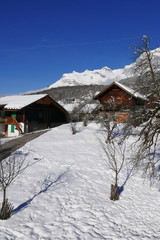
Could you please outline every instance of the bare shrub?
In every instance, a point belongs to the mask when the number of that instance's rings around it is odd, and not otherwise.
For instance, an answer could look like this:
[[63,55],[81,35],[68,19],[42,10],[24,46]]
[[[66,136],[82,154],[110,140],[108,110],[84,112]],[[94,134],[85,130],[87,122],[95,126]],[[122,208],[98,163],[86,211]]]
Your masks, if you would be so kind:
[[6,194],[7,188],[19,174],[21,174],[29,165],[30,164],[25,161],[26,160],[26,156],[21,156],[19,157],[14,154],[7,158],[0,161],[0,187],[3,193],[3,198],[2,207],[0,211],[0,219],[6,219],[10,217],[12,213],[13,207],[11,203],[9,203],[7,197],[6,199]]
[[12,204],[8,202],[8,199],[5,199],[5,202],[2,203],[2,207],[0,211],[0,218],[1,220],[5,220],[11,217],[12,213],[12,212],[14,208]]
[[100,139],[99,139],[101,147],[103,150],[105,154],[105,155],[103,158],[103,162],[106,169],[111,169],[114,173],[114,184],[111,184],[111,192],[110,199],[113,200],[119,200],[118,185],[118,178],[119,174],[123,167],[125,160],[126,147],[126,143],[125,142],[119,143],[118,140],[114,139],[111,140],[106,142],[104,138]]

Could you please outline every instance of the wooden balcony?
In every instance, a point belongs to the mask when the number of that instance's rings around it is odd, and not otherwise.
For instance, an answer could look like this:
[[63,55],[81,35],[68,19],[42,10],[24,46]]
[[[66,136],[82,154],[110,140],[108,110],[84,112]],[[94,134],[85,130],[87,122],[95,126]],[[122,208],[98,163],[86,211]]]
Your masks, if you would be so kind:
[[19,132],[20,134],[22,131],[18,122],[15,117],[7,116],[8,117],[4,117],[0,122],[1,123],[7,125],[11,124],[14,125],[15,125],[15,126]]

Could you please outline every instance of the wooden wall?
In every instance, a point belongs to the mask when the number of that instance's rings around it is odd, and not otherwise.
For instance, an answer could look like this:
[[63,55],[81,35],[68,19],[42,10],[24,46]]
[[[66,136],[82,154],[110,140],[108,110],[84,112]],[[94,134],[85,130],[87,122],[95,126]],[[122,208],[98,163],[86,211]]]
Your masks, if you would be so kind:
[[130,107],[134,105],[135,104],[135,100],[128,94],[122,90],[118,88],[114,88],[109,91],[102,97],[100,99],[101,104],[102,104],[106,107],[110,109],[115,108]]

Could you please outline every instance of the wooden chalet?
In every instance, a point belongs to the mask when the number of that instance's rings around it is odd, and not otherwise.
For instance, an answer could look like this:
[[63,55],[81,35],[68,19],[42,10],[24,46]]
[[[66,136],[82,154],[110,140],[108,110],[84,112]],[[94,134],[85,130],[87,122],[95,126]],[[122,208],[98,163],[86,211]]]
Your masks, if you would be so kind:
[[147,98],[130,88],[118,82],[114,82],[108,86],[98,94],[94,97],[94,100],[99,100],[103,107],[103,108],[108,114],[114,111],[116,112],[117,117],[117,121],[125,121],[129,116],[128,110],[135,106],[142,106],[148,102]]
[[68,122],[69,116],[68,112],[48,95],[46,94],[36,94],[34,95],[20,95],[1,97],[0,100],[0,135],[11,136],[17,136],[21,133],[26,133],[30,132],[44,129],[52,127]]

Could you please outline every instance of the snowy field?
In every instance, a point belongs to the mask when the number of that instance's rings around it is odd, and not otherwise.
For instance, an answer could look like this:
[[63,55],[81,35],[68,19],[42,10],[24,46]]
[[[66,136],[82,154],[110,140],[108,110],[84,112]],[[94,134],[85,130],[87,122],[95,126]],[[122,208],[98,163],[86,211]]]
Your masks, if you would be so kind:
[[[104,239],[107,240],[151,240],[160,239],[160,191],[157,180],[151,188],[149,181],[142,178],[142,173],[130,172],[129,165],[125,165],[119,177],[119,185],[122,191],[120,196],[120,200],[114,202],[109,199],[110,193],[110,184],[114,183],[113,174],[111,170],[105,168],[102,159],[102,153],[96,136],[101,133],[96,124],[90,124],[85,129],[80,122],[77,135],[72,135],[68,124],[53,129],[27,144],[16,152],[18,158],[25,156],[27,161],[32,161],[32,166],[28,167],[10,186],[7,193],[9,200],[14,206],[14,215],[8,220],[0,220],[0,240],[84,240]],[[2,200],[2,192],[0,196]]]

